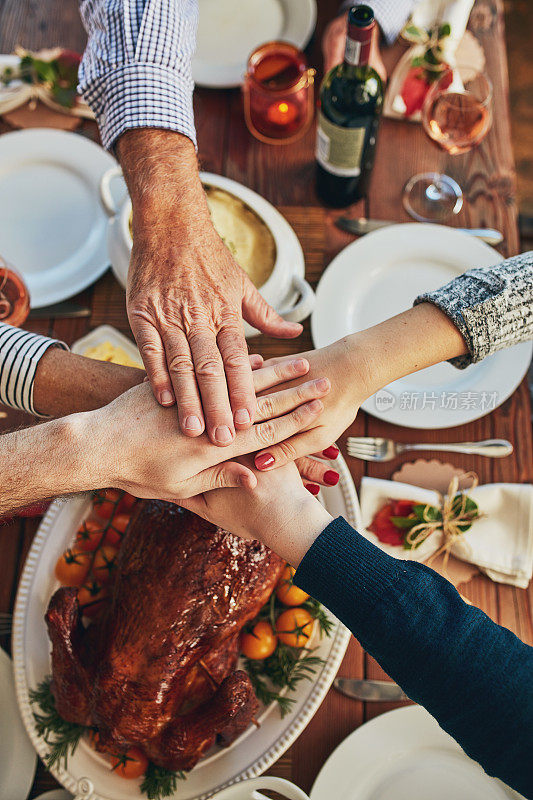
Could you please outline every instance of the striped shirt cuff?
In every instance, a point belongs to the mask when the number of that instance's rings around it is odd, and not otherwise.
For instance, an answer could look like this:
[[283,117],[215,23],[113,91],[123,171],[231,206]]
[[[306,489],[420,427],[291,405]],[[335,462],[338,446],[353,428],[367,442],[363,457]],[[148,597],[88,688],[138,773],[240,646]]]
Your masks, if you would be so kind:
[[172,130],[187,136],[196,145],[192,96],[194,85],[192,79],[179,74],[174,70],[148,63],[134,63],[119,67],[98,80],[83,92],[84,99],[93,110],[97,119],[103,146],[107,149],[112,149],[117,139],[127,130],[146,127]]
[[32,414],[39,417],[45,416],[36,412],[33,402],[33,393],[35,376],[38,364],[40,360],[49,347],[58,346],[66,350],[67,346],[62,342],[0,323],[0,402],[6,405]]

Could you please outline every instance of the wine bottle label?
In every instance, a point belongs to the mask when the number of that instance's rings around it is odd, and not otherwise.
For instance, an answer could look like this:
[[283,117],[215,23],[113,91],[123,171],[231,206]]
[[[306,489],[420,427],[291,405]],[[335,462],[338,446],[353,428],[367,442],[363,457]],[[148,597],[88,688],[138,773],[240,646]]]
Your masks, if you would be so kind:
[[329,173],[342,177],[357,177],[361,171],[361,164],[366,127],[352,128],[345,128],[331,122],[320,111],[317,132],[316,157],[319,164]]
[[347,37],[346,39],[345,54],[344,59],[347,64],[354,65],[358,65],[362,46],[362,42]]

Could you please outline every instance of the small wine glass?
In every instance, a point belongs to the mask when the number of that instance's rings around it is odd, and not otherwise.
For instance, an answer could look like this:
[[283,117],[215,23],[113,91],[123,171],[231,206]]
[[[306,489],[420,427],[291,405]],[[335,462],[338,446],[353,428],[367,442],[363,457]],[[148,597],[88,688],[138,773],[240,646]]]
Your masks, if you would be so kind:
[[[422,110],[422,124],[427,135],[451,155],[466,153],[482,140],[490,129],[492,122],[492,86],[487,77],[474,67],[466,65],[445,66],[434,81],[425,98]],[[406,183],[403,193],[403,204],[408,213],[417,220],[424,222],[441,222],[453,214],[458,214],[463,205],[463,192],[458,183],[446,174],[430,172],[415,175]]]
[[0,321],[10,324],[17,327],[24,323],[30,311],[30,302],[28,290],[21,277],[0,255]]

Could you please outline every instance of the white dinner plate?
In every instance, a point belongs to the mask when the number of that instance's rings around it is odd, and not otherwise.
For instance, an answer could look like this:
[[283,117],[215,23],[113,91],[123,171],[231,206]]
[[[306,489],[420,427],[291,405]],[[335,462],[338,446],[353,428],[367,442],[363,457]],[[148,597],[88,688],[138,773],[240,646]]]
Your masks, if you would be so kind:
[[[301,681],[292,696],[296,700],[292,712],[282,720],[275,704],[265,708],[259,716],[260,728],[252,726],[228,748],[214,748],[189,774],[187,780],[179,782],[178,791],[172,796],[177,800],[202,800],[237,781],[258,776],[283,754],[304,729],[324,699],[342,661],[350,636],[349,630],[331,615],[335,628],[330,638],[316,638],[316,653],[326,661],[311,681]],[[13,654],[16,689],[21,715],[33,745],[42,758],[49,749],[36,730],[28,694],[50,671],[49,643],[44,616],[50,597],[58,586],[54,576],[54,566],[61,553],[69,546],[80,523],[89,511],[92,496],[88,493],[52,503],[38,530],[27,558],[18,590],[13,623]],[[125,781],[111,771],[108,763],[82,740],[74,755],[69,757],[67,769],[52,768],[52,774],[74,795],[82,795],[84,800],[147,800],[139,791],[140,781]],[[321,490],[323,501],[333,517],[342,515],[355,527],[361,527],[359,504],[353,482],[345,461],[339,456],[333,464],[341,476],[338,485]]]
[[78,134],[55,130],[38,128],[5,134],[0,137],[0,252],[22,275],[29,290],[31,306],[36,308],[59,302],[80,292],[102,275],[109,265],[107,250],[107,218],[99,199],[99,185],[102,175],[117,162],[98,144]]
[[[319,282],[311,324],[314,347],[324,347],[347,335],[367,328],[410,308],[418,295],[437,288],[474,267],[492,266],[503,260],[499,252],[472,236],[441,225],[413,223],[390,226],[368,234],[349,245],[331,262]],[[501,351],[462,371],[445,362],[417,372],[390,384],[362,404],[363,410],[385,421],[411,428],[433,429],[454,427],[480,418],[502,404],[516,389],[526,372],[531,359],[533,343],[526,342]]]
[[34,749],[22,722],[16,698],[13,676],[13,668],[11,660],[4,650],[0,647],[0,730],[1,734],[0,739],[0,800],[23,800],[27,797],[33,782],[36,764],[36,757]]
[[196,51],[192,64],[194,82],[200,86],[224,88],[235,87],[242,83],[250,53],[263,43],[274,40],[287,40],[303,50],[313,33],[316,22],[316,0],[230,0],[199,0],[199,20]]
[[433,717],[421,706],[409,706],[385,713],[359,727],[340,744],[323,766],[311,790],[311,800],[424,800],[508,800],[522,797],[495,778],[490,778],[478,764],[469,758],[451,736],[444,732]]

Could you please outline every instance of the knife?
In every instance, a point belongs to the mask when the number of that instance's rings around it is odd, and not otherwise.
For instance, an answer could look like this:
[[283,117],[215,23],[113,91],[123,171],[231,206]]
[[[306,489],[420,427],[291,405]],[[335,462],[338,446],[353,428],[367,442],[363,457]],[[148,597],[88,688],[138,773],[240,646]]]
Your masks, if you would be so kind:
[[91,316],[91,309],[71,301],[64,301],[59,303],[43,307],[31,309],[29,315],[29,319],[64,318],[82,318]]
[[339,692],[352,699],[368,701],[393,702],[407,700],[409,699],[398,685],[390,681],[368,680],[362,680],[347,678],[336,678],[334,681],[334,686]]
[[[341,229],[350,233],[358,235],[362,235],[378,229],[391,225],[400,224],[396,222],[362,218],[353,219],[344,217],[338,217],[335,224]],[[453,228],[473,236],[480,239],[485,242],[494,246],[502,242],[504,237],[499,231],[492,229],[479,228],[475,229],[463,228]]]

